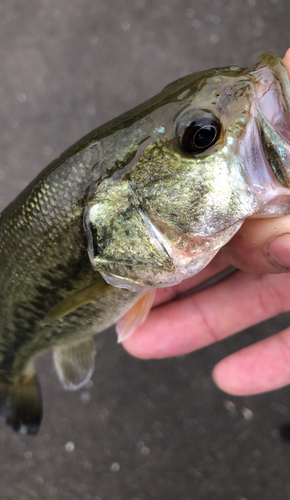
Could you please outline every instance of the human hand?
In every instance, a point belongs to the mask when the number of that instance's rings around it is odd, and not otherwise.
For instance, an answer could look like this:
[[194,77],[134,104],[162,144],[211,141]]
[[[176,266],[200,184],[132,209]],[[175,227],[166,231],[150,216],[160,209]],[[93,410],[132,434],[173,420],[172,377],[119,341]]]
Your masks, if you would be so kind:
[[[162,358],[184,354],[195,350],[227,337],[247,327],[290,309],[290,264],[290,215],[271,219],[248,219],[237,234],[202,272],[176,286],[157,290],[154,306],[144,324],[140,326],[132,336],[123,342],[123,346],[132,354],[141,358]],[[218,363],[213,372],[214,381],[223,391],[236,395],[248,395],[275,389],[290,383],[290,327],[281,332],[229,356]],[[232,264],[241,269],[224,280],[197,293],[175,300],[178,296],[195,287],[224,270]],[[290,75],[290,48],[283,59]]]

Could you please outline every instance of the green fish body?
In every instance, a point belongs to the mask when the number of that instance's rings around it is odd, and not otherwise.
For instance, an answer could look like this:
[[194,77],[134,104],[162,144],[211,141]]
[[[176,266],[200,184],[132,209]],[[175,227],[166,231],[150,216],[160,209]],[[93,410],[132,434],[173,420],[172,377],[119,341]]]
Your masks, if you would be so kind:
[[131,333],[144,319],[151,306],[155,288],[174,285],[202,270],[219,250],[238,230],[247,216],[274,216],[290,212],[290,188],[289,82],[287,72],[281,60],[273,54],[266,53],[250,68],[230,67],[210,70],[186,76],[166,87],[161,93],[130,111],[98,128],[79,141],[43,170],[0,215],[0,417],[17,432],[35,434],[40,426],[42,411],[40,390],[33,367],[33,359],[44,350],[53,347],[56,370],[64,386],[69,389],[81,387],[93,373],[95,352],[92,336],[117,322],[121,339]]

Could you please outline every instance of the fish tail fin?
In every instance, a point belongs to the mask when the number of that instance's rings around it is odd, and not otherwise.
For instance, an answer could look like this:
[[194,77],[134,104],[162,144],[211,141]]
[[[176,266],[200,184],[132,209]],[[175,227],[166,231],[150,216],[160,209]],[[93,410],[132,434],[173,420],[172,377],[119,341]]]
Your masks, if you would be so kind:
[[42,418],[42,400],[40,388],[35,372],[31,372],[28,374],[24,374],[13,383],[0,382],[0,419],[10,426],[15,431],[21,434],[37,434],[39,429]]

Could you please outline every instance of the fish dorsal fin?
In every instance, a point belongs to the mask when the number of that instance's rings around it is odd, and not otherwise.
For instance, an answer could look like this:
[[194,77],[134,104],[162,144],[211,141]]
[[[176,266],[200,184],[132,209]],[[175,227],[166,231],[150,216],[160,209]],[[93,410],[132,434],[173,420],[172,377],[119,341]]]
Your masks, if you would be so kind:
[[155,296],[155,291],[157,290],[152,288],[143,295],[127,312],[124,316],[117,321],[116,328],[119,343],[123,341],[127,338],[145,321],[152,306]]
[[77,292],[63,300],[53,307],[45,317],[42,323],[46,324],[56,319],[58,319],[72,312],[82,306],[116,289],[114,286],[110,285],[104,280],[101,277],[98,281],[87,287]]
[[95,344],[93,338],[89,337],[69,344],[54,347],[53,352],[54,364],[59,378],[64,387],[69,390],[76,390],[82,387],[90,378],[94,370],[94,360],[96,352]]
[[4,421],[15,431],[21,434],[37,434],[42,418],[42,398],[39,384],[33,368],[30,366],[29,371],[20,375],[14,382],[8,383],[0,382],[0,420]]

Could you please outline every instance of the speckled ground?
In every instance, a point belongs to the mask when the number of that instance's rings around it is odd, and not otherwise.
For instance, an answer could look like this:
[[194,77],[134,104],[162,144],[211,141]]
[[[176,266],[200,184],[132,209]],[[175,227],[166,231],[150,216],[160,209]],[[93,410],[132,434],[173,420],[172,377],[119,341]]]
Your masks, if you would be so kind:
[[[235,336],[228,340],[185,357],[160,361],[142,361],[131,358],[116,342],[113,330],[100,335],[96,340],[98,351],[96,370],[91,385],[78,393],[63,392],[53,372],[50,355],[46,354],[37,362],[44,398],[44,422],[37,438],[19,436],[0,425],[0,500],[177,500],[284,500],[290,497],[290,387],[266,395],[244,398],[232,398],[218,391],[211,379],[211,369],[218,360],[235,350],[283,328],[290,320],[286,315]],[[0,7],[0,204],[2,209],[54,157],[91,129],[151,96],[169,82],[187,73],[213,66],[233,64],[248,65],[264,50],[273,50],[281,56],[290,45],[290,8],[288,0],[102,0],[1,0]]]

